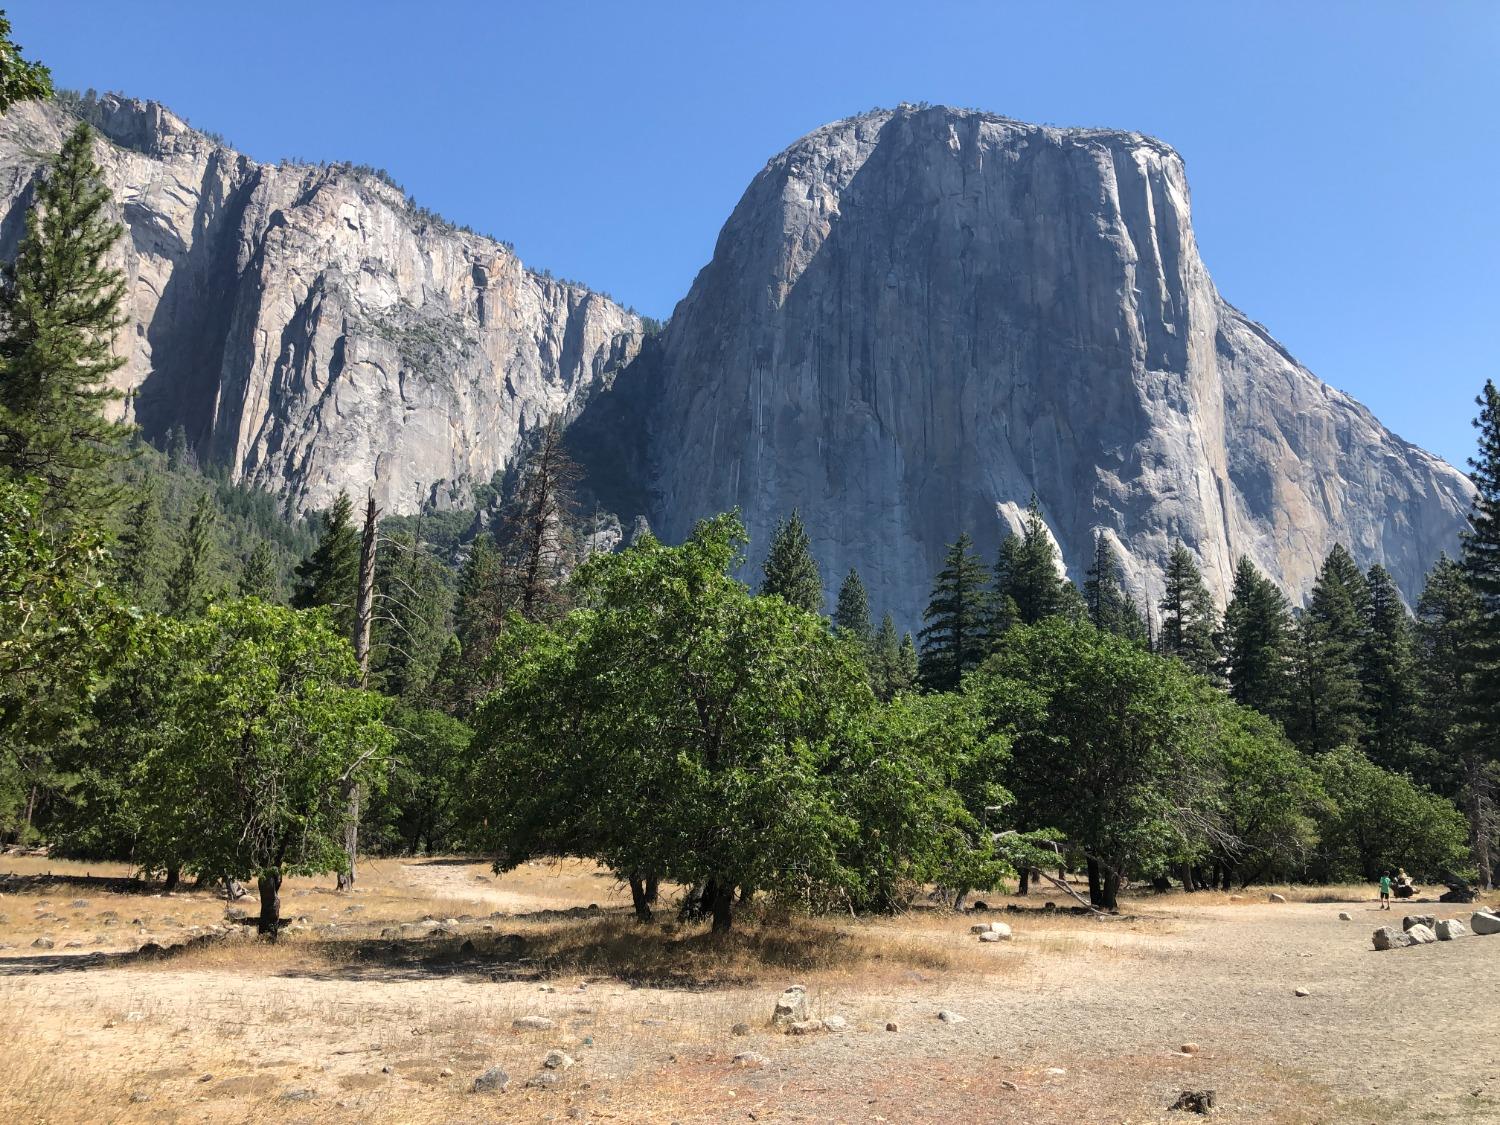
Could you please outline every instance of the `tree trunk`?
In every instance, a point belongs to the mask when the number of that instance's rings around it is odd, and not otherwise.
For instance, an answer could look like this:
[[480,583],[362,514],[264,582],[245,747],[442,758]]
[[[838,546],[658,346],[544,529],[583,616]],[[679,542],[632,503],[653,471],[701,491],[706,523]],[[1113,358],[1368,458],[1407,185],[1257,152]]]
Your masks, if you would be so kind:
[[258,878],[258,886],[260,901],[260,915],[257,928],[258,934],[269,937],[273,943],[279,936],[281,907],[279,893],[282,880],[281,872],[274,870],[268,870],[261,873]]
[[968,887],[961,887],[956,889],[954,899],[953,906],[954,912],[961,912],[963,908],[963,903],[971,889]]
[[1194,879],[1193,869],[1191,863],[1183,863],[1180,869],[1180,877],[1185,892],[1193,892],[1198,889]]
[[648,886],[646,880],[632,873],[628,878],[634,911],[638,922],[649,923],[654,919],[648,895]]
[[1018,889],[1017,894],[1020,896],[1025,896],[1029,894],[1030,877],[1030,868],[1022,866],[1018,875]]
[[733,886],[727,883],[721,883],[716,880],[712,885],[713,889],[712,896],[707,902],[712,914],[712,932],[720,934],[729,932],[731,928],[734,901]]
[[1120,876],[1117,870],[1111,869],[1104,874],[1102,888],[1101,901],[1098,905],[1107,910],[1118,911],[1118,895],[1120,884]]
[[[378,516],[374,495],[369,491],[360,554],[352,641],[359,670],[360,686],[367,689],[369,680]],[[352,892],[355,880],[360,808],[360,796],[357,781],[351,777],[346,785],[347,813],[344,834],[346,869],[338,874],[337,886],[340,891]]]
[[1103,900],[1099,865],[1097,860],[1093,858],[1088,858],[1086,866],[1090,904],[1097,907],[1103,906]]
[[654,873],[646,875],[645,882],[645,900],[650,905],[655,905],[659,897],[659,877]]
[[167,867],[165,875],[164,894],[173,894],[180,884],[180,866],[175,864]]

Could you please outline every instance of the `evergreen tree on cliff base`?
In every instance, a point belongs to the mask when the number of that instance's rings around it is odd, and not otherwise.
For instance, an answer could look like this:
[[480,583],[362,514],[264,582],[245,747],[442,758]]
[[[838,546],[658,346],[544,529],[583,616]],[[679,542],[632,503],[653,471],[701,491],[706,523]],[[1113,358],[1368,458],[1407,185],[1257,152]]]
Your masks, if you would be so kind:
[[1279,721],[1284,720],[1288,698],[1293,623],[1290,608],[1280,588],[1258,570],[1248,557],[1241,556],[1236,568],[1230,602],[1225,613],[1223,627],[1223,655],[1229,694],[1234,701]]
[[943,568],[936,577],[929,604],[924,613],[925,627],[920,631],[921,647],[919,674],[924,688],[935,691],[949,691],[958,689],[963,674],[978,665],[984,658],[990,647],[989,625],[992,617],[993,596],[989,588],[991,574],[974,551],[970,535],[964,533],[948,548]]
[[107,380],[126,360],[114,353],[114,339],[126,320],[120,310],[124,292],[123,274],[104,263],[124,230],[106,215],[111,197],[92,154],[93,134],[82,122],[69,135],[37,190],[15,261],[0,288],[0,467],[14,478],[36,478],[42,482],[45,509],[65,519],[103,522],[121,497],[112,469],[129,454],[126,443],[131,427],[105,419],[105,408],[122,397]]
[[811,552],[808,534],[798,511],[794,510],[786,521],[778,521],[763,569],[764,578],[760,590],[762,596],[777,595],[789,604],[811,613],[820,613],[823,602],[822,583],[817,563]]
[[329,607],[332,611],[333,628],[339,636],[352,637],[355,598],[357,591],[360,546],[359,533],[353,524],[352,503],[347,493],[341,491],[330,510],[324,516],[318,542],[312,553],[297,566],[293,606],[299,609]]
[[1163,615],[1157,647],[1161,653],[1178,657],[1191,671],[1204,676],[1214,676],[1220,663],[1216,638],[1217,617],[1212,598],[1192,555],[1182,543],[1178,542],[1171,553],[1165,575],[1165,592],[1159,607]]
[[870,648],[874,635],[870,617],[867,592],[856,569],[851,568],[840,588],[833,623],[835,628],[857,640],[866,651]]

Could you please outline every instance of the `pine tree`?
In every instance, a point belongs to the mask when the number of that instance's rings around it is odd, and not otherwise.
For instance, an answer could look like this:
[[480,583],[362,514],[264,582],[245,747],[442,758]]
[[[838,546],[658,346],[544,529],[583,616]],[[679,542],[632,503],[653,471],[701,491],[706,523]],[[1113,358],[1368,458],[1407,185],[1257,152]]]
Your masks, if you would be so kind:
[[1472,644],[1476,631],[1478,600],[1460,563],[1443,554],[1429,573],[1416,609],[1416,662],[1419,678],[1417,742],[1428,748],[1432,758],[1417,778],[1455,800],[1462,800],[1466,772],[1464,757],[1477,740],[1469,737],[1467,707],[1471,694]]
[[421,546],[419,522],[413,535],[391,535],[377,575],[378,597],[380,608],[376,647],[380,654],[380,681],[383,692],[416,702],[427,692],[436,675],[448,634],[447,624],[454,597],[444,577],[445,566]]
[[163,574],[160,493],[155,481],[149,478],[143,482],[137,501],[128,511],[117,554],[120,585],[139,607],[146,610],[157,610],[161,604]]
[[568,609],[563,581],[581,559],[574,489],[581,473],[565,448],[562,420],[553,416],[542,430],[533,451],[525,458],[514,493],[504,508],[495,530],[495,540],[505,568],[510,604],[529,621],[550,620]]
[[1123,573],[1116,553],[1104,535],[1096,534],[1094,555],[1087,573],[1083,593],[1088,619],[1097,629],[1144,643],[1145,626],[1134,599],[1123,590]]
[[1360,676],[1366,727],[1363,750],[1370,759],[1383,768],[1408,773],[1419,767],[1423,756],[1416,742],[1418,715],[1418,688],[1413,641],[1413,624],[1391,575],[1378,563],[1367,571],[1367,614],[1364,642],[1360,655]]
[[296,568],[296,585],[291,603],[298,609],[331,607],[333,627],[340,636],[352,636],[360,548],[359,533],[353,524],[352,503],[346,492],[341,491],[330,510],[324,515],[317,546]]
[[886,702],[896,694],[900,673],[900,641],[891,615],[886,612],[871,644],[871,655],[869,665],[871,687],[878,698]]
[[1175,656],[1196,674],[1210,677],[1216,675],[1219,663],[1217,639],[1217,616],[1213,601],[1192,554],[1179,541],[1173,548],[1165,573],[1165,593],[1159,605],[1162,615],[1156,650],[1164,654]]
[[1474,423],[1479,433],[1478,452],[1470,461],[1471,478],[1477,489],[1470,516],[1470,526],[1462,541],[1462,569],[1476,601],[1469,642],[1465,699],[1464,805],[1470,820],[1476,860],[1485,886],[1493,884],[1492,840],[1496,829],[1495,778],[1500,748],[1500,391],[1488,380],[1476,402],[1481,410]]
[[817,563],[811,552],[808,534],[797,510],[793,510],[789,518],[777,524],[763,568],[764,577],[760,590],[762,596],[777,595],[789,604],[813,613],[820,613],[823,602],[822,582]]
[[271,603],[279,602],[280,584],[275,553],[269,542],[261,538],[245,561],[238,583],[238,591],[241,597],[253,597]]
[[1232,700],[1279,721],[1285,719],[1288,700],[1293,625],[1289,603],[1277,585],[1260,573],[1248,557],[1241,556],[1236,568],[1230,601],[1224,617],[1223,632],[1224,668]]
[[190,456],[185,427],[179,422],[171,429],[168,440],[167,457],[168,469],[175,472],[187,467]]
[[120,310],[125,288],[122,273],[104,264],[124,229],[106,216],[111,198],[92,155],[92,131],[82,122],[66,137],[61,151],[39,185],[15,261],[0,292],[0,467],[16,478],[35,477],[43,483],[45,508],[64,519],[104,521],[122,497],[111,470],[129,454],[126,443],[131,427],[104,419],[106,406],[122,397],[107,380],[126,361],[113,353],[114,338],[126,321]]
[[1360,656],[1364,648],[1368,610],[1368,590],[1366,580],[1343,546],[1337,544],[1327,557],[1315,583],[1309,603],[1297,626],[1294,699],[1288,719],[1288,733],[1304,752],[1319,753],[1360,742],[1365,734],[1364,705],[1360,681]]
[[895,676],[893,680],[893,694],[900,694],[914,689],[918,683],[920,674],[920,662],[916,646],[909,631],[903,634],[898,654]]
[[988,586],[991,575],[974,551],[970,536],[965,532],[948,548],[943,568],[937,575],[924,619],[928,623],[921,631],[920,680],[927,689],[937,691],[957,690],[963,674],[979,664],[987,654],[990,646],[989,627],[992,619],[993,595]]
[[178,563],[169,581],[166,593],[166,608],[173,616],[195,616],[203,613],[218,594],[217,572],[218,562],[217,514],[209,494],[205,492],[199,495],[183,539]]
[[874,636],[870,618],[867,593],[857,570],[852,567],[840,588],[836,609],[833,619],[834,627],[857,640],[865,651],[871,647]]
[[[1020,541],[1007,552],[1003,543],[1001,564],[997,567],[996,596],[1002,599],[1008,597],[1015,607],[1017,621],[1029,625],[1054,615],[1076,609],[1077,592],[1068,590],[1069,582],[1059,573],[1057,552],[1044,522],[1037,497],[1033,494],[1029,502]],[[1003,567],[1004,576],[997,572]]]
[[1020,623],[1020,610],[1010,591],[1013,576],[1016,570],[1021,550],[1021,537],[1007,531],[1000,544],[994,569],[993,608],[990,627],[991,643],[995,643],[1010,629]]

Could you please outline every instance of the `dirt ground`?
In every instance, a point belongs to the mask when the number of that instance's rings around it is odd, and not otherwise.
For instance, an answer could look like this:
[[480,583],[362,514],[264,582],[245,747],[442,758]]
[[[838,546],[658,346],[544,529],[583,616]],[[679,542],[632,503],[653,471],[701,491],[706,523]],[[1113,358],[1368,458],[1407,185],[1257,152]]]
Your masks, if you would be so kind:
[[[354,896],[333,894],[328,880],[291,880],[283,903],[295,926],[275,947],[249,939],[209,892],[162,895],[114,881],[124,870],[5,855],[0,872],[0,1122],[230,1122],[273,1117],[288,1122],[620,1121],[625,1122],[905,1122],[916,1121],[1137,1122],[1194,1119],[1166,1109],[1182,1090],[1215,1090],[1218,1120],[1269,1122],[1500,1121],[1500,1006],[1493,1001],[1500,936],[1376,954],[1370,932],[1408,912],[1467,917],[1469,909],[1407,904],[1382,914],[1367,888],[1283,889],[1293,901],[1273,905],[1266,893],[1141,896],[1125,903],[1126,918],[1102,920],[1040,910],[1043,897],[989,900],[1015,931],[1012,942],[978,944],[966,918],[935,908],[875,921],[749,918],[729,944],[670,922],[636,927],[618,885],[582,863],[537,864],[497,878],[480,862],[394,859],[366,865]],[[847,1030],[789,1037],[766,1026],[777,993],[792,981],[807,985],[814,1015],[843,1015]],[[474,1093],[474,1079],[493,1065],[510,1075],[505,1093]],[[532,1014],[553,1020],[551,1030],[515,1031],[511,1021]],[[577,1061],[559,1072],[541,1065],[552,1048]],[[159,955],[136,952],[147,941],[167,948]]]

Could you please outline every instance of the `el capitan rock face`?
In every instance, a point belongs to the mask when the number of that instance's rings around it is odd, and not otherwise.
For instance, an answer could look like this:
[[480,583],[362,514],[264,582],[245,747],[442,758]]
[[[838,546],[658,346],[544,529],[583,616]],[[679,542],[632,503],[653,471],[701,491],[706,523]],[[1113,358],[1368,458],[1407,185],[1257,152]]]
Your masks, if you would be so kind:
[[[634,356],[642,340],[640,320],[600,294],[527,271],[508,246],[449,226],[410,204],[401,191],[365,169],[259,164],[189,127],[161,105],[107,95],[77,108],[98,130],[97,154],[127,230],[116,264],[127,272],[129,325],[119,345],[129,356],[115,383],[133,394],[124,409],[156,440],[181,423],[200,456],[228,466],[238,479],[285,496],[295,510],[326,507],[343,487],[358,496],[370,484],[386,511],[412,511],[425,496],[464,506],[470,489],[509,463],[523,434],[555,411],[565,414]],[[75,120],[56,105],[22,104],[0,119],[0,254],[13,256],[36,175]]]
[[657,498],[653,522],[669,540],[684,536],[696,518],[738,505],[758,564],[777,518],[800,508],[831,596],[851,565],[863,575],[875,613],[890,609],[904,625],[916,625],[945,545],[967,528],[988,558],[1035,491],[1071,576],[1082,581],[1097,530],[1116,544],[1137,598],[1155,604],[1166,557],[1179,538],[1199,557],[1209,584],[1226,593],[1237,556],[1245,554],[1300,599],[1332,544],[1344,541],[1364,566],[1381,561],[1413,600],[1439,550],[1454,548],[1473,490],[1459,471],[1388,432],[1364,407],[1315,379],[1260,327],[1220,299],[1195,248],[1183,162],[1167,145],[1134,133],[1041,128],[970,110],[903,107],[833,123],[777,155],[754,180],[720,234],[715,252],[666,328],[652,427]]
[[[1462,473],[1389,433],[1359,404],[1315,379],[1259,326],[1220,299],[1195,249],[1183,163],[1168,146],[1134,133],[1039,128],[981,112],[903,107],[829,124],[780,153],[751,184],[662,339],[641,358],[643,323],[607,297],[527,271],[506,245],[443,224],[369,169],[259,164],[191,128],[162,106],[108,95],[75,107],[101,133],[97,151],[127,230],[118,255],[130,287],[119,386],[133,394],[125,408],[153,439],[182,423],[198,453],[305,511],[372,484],[386,511],[413,511],[422,496],[453,505],[515,458],[527,432],[553,412],[572,418],[596,498],[627,521],[643,516],[670,542],[707,514],[740,507],[759,563],[777,518],[801,508],[831,596],[851,565],[861,570],[874,608],[915,627],[945,545],[967,528],[989,556],[1035,490],[1071,576],[1081,581],[1096,531],[1113,539],[1139,601],[1158,600],[1162,562],[1180,537],[1222,596],[1243,552],[1300,599],[1332,544],[1344,541],[1363,565],[1382,561],[1411,600],[1440,549],[1454,549],[1473,491]],[[0,257],[13,255],[35,178],[73,120],[61,107],[27,104],[0,117]]]

